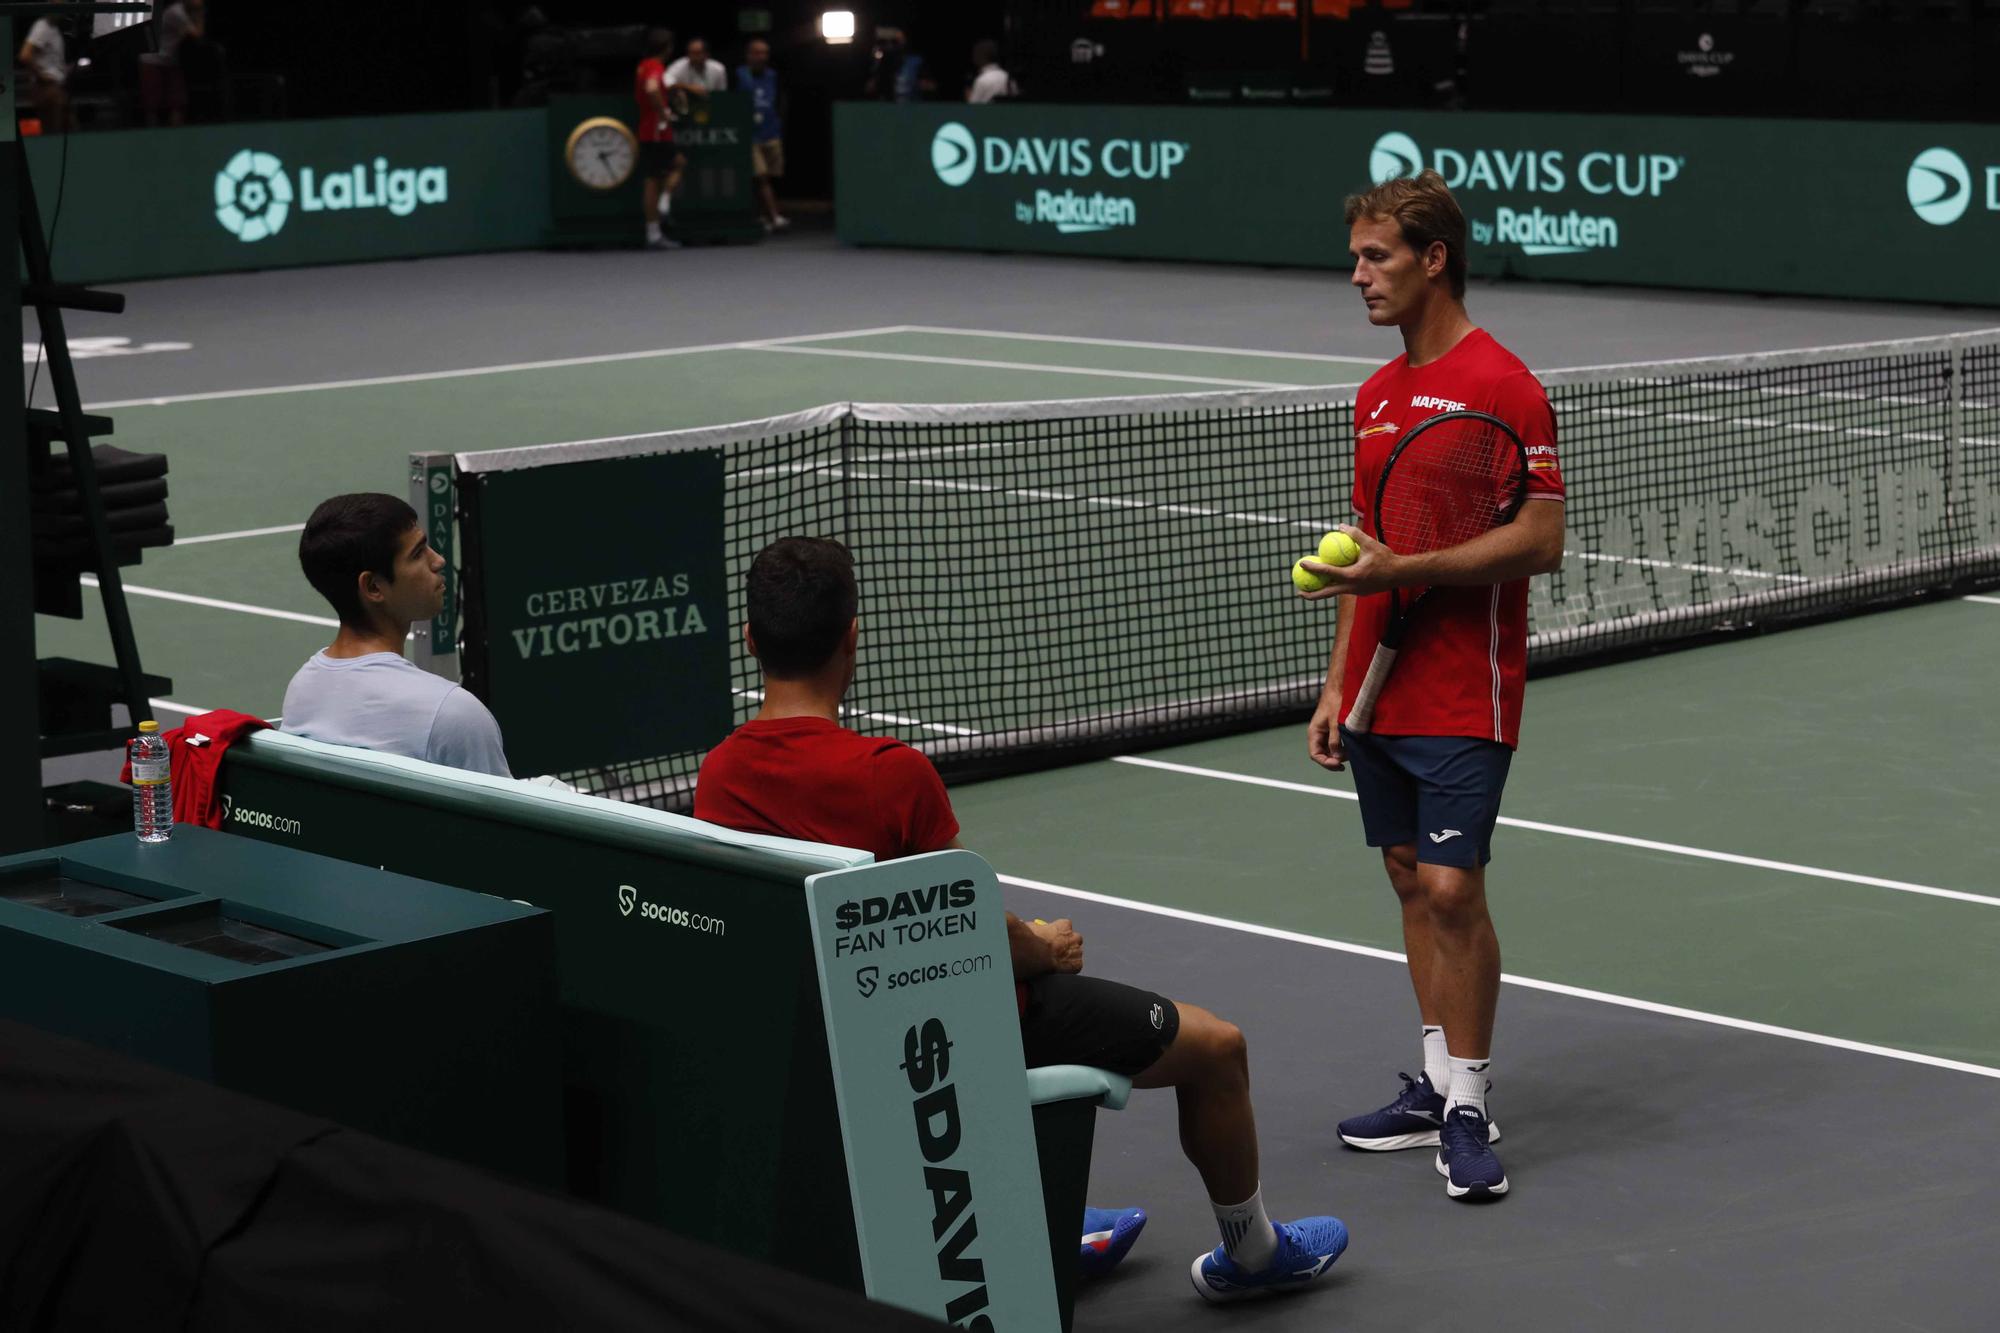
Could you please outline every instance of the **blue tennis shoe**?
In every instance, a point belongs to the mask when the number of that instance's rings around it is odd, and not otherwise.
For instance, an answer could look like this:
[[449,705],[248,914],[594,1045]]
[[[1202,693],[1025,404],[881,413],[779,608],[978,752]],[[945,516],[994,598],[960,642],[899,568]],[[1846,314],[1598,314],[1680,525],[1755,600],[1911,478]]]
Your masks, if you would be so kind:
[[[1445,1099],[1422,1073],[1414,1079],[1405,1073],[1399,1073],[1405,1087],[1396,1099],[1378,1111],[1344,1120],[1338,1126],[1339,1137],[1349,1146],[1368,1151],[1393,1151],[1412,1148],[1439,1146],[1441,1129],[1445,1120]],[[1488,1123],[1488,1143],[1497,1142],[1500,1136],[1497,1127]]]
[[1348,1245],[1348,1231],[1338,1217],[1316,1216],[1277,1225],[1278,1247],[1269,1265],[1255,1273],[1244,1270],[1228,1257],[1222,1245],[1194,1259],[1190,1276],[1198,1293],[1209,1302],[1224,1303],[1260,1297],[1277,1292],[1303,1289],[1328,1271]]
[[1084,1214],[1081,1242],[1080,1273],[1085,1278],[1099,1278],[1111,1272],[1131,1249],[1146,1225],[1147,1215],[1141,1208],[1105,1209],[1086,1207]]
[[1460,1105],[1453,1108],[1445,1118],[1436,1165],[1437,1172],[1446,1177],[1447,1193],[1450,1198],[1474,1201],[1497,1197],[1507,1193],[1509,1186],[1504,1170],[1490,1146],[1489,1123],[1477,1109],[1468,1105]]

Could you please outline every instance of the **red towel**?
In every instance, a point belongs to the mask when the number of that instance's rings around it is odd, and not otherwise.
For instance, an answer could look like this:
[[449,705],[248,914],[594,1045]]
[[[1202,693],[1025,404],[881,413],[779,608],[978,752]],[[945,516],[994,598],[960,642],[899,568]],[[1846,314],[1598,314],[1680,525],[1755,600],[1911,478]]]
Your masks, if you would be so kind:
[[[216,790],[216,779],[224,753],[238,738],[269,727],[269,723],[250,715],[223,708],[192,717],[181,727],[162,734],[169,751],[175,822],[220,829],[224,812]],[[129,785],[131,781],[129,758],[121,773],[121,781]]]

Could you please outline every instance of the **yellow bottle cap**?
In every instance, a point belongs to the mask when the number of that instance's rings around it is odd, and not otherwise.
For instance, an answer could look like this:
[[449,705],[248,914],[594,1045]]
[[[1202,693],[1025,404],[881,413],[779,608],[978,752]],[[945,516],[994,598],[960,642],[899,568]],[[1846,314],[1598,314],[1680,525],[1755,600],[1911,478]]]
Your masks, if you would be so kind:
[[148,720],[139,723],[138,728],[139,732],[148,734],[157,733],[159,729],[158,721]]

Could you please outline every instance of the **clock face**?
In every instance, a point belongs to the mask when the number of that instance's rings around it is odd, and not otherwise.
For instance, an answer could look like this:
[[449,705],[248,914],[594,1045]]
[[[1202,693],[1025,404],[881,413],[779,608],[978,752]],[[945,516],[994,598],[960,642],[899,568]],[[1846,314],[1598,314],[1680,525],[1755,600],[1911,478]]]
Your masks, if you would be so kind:
[[592,189],[609,190],[624,184],[631,176],[636,166],[637,146],[630,132],[616,121],[602,120],[580,126],[569,141],[567,161],[571,173],[582,184]]

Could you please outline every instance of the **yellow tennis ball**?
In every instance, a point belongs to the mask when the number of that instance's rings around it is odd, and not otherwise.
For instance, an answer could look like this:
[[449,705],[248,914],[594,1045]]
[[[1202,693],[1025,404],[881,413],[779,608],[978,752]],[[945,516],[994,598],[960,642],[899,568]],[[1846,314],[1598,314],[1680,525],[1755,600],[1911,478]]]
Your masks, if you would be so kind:
[[1344,532],[1332,531],[1324,536],[1319,546],[1317,559],[1322,563],[1333,566],[1345,566],[1351,564],[1359,558],[1360,550],[1357,543]]
[[1313,592],[1321,590],[1327,586],[1329,580],[1305,568],[1302,561],[1316,557],[1304,557],[1292,567],[1292,580],[1296,588],[1302,592]]

